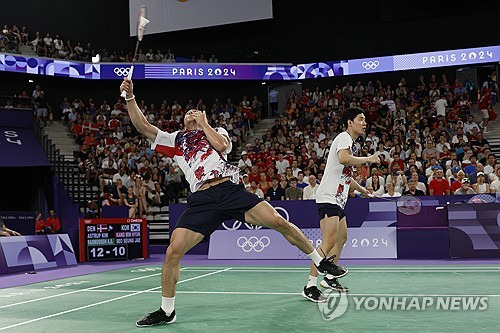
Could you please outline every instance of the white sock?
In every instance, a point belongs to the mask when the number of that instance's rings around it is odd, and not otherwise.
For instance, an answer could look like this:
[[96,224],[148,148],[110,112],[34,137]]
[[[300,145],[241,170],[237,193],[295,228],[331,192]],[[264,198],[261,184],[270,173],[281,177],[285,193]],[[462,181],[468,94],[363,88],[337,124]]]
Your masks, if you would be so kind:
[[317,286],[317,281],[318,277],[316,277],[309,275],[308,282],[306,288],[311,288],[309,287]]
[[175,296],[170,298],[168,297],[163,297],[162,295],[162,301],[161,308],[165,311],[166,315],[170,315],[174,310],[174,308]]
[[324,257],[321,257],[317,251],[318,250],[315,250],[311,253],[306,255],[314,262],[314,263],[317,267],[318,266],[323,258]]

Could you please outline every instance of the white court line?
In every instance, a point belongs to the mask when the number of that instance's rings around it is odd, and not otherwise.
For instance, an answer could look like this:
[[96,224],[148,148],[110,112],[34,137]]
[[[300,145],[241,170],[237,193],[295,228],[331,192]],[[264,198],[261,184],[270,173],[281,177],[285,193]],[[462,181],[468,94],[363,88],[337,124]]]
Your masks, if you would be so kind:
[[[373,270],[351,269],[349,267],[349,272],[354,272],[377,273],[480,273],[487,272],[500,273],[500,270],[495,269],[487,270],[428,270],[424,269],[418,270],[414,269],[408,270],[385,270],[381,269],[377,270]],[[231,272],[252,272],[289,273],[303,273],[308,271],[310,269],[304,270],[287,270],[273,269],[275,270],[267,269],[260,270],[258,269],[236,269],[232,268]],[[212,269],[200,269],[194,270],[184,270],[191,272],[206,272],[215,271]]]
[[[53,314],[37,318],[23,322],[3,327],[0,328],[0,331],[16,327],[35,322],[42,320],[47,319],[65,314],[81,310],[103,304],[129,297],[144,293],[153,291],[153,290],[161,288],[161,286],[156,287],[141,291],[136,291],[130,294],[127,294],[122,296],[91,304],[71,309]],[[205,274],[184,280],[178,282],[178,284],[205,277],[211,275],[224,272],[232,268],[227,268],[214,272]],[[83,292],[86,289],[82,289]]]
[[[500,297],[500,294],[477,294],[473,295],[469,294],[397,294],[393,293],[383,294],[369,293],[363,294],[347,293],[347,296],[366,296],[370,297],[375,296],[396,297],[394,296],[403,297],[470,297]],[[217,294],[240,295],[301,295],[301,292],[250,292],[228,291],[177,291],[176,294]],[[124,290],[93,290],[89,292],[116,293],[123,293],[138,292],[140,291]],[[162,291],[148,291],[148,293],[159,293]]]
[[[371,267],[354,267],[356,266],[348,268],[351,270],[424,270],[422,269],[431,270],[486,270],[500,270],[500,266],[451,266],[453,267],[441,266],[437,267],[433,266],[424,266],[402,267],[377,267],[379,266]],[[250,267],[245,266],[241,267],[233,267],[233,270],[238,270],[242,269],[249,270],[271,270],[309,270],[311,267],[281,267],[277,266],[266,268],[268,267]],[[218,268],[207,267],[201,266],[202,267],[191,266],[184,269],[188,271],[205,270],[217,270]]]
[[[143,279],[150,277],[161,275],[161,271],[160,273],[156,273],[129,279],[118,281],[101,285],[96,286],[72,291],[43,297],[24,301],[16,303],[0,306],[0,309],[6,308],[18,305],[20,305],[53,298],[72,294],[81,292],[114,285],[128,282]],[[184,268],[180,270],[186,270]]]

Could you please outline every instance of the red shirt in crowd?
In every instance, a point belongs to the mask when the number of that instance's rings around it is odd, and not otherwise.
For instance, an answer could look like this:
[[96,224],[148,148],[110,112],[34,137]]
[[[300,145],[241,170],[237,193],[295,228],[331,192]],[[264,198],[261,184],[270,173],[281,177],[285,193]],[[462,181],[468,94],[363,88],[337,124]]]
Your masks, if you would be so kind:
[[55,232],[59,231],[61,227],[61,223],[59,218],[56,217],[52,218],[50,218],[50,217],[46,219],[45,224],[46,227],[50,227],[51,228],[51,232]]
[[45,221],[42,219],[37,219],[35,225],[35,229],[36,233],[41,232],[44,230],[45,226]]
[[452,183],[451,188],[451,194],[452,194],[458,189],[461,187],[461,182],[457,180],[456,180]]
[[478,108],[479,110],[488,109],[489,105],[491,102],[492,98],[490,94],[488,93],[484,95],[483,95],[478,103]]
[[436,196],[445,195],[446,191],[450,191],[450,186],[447,180],[445,179],[437,180],[439,179],[434,179],[430,182],[429,186],[429,190],[433,189],[433,193],[432,195]]

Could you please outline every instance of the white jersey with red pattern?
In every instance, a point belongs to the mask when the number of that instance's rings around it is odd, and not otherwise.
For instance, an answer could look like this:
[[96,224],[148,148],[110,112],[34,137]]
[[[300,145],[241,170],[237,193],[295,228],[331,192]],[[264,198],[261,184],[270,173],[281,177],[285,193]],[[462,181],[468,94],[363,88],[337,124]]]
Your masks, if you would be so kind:
[[350,149],[351,154],[355,155],[356,147],[352,138],[348,132],[342,132],[336,137],[332,143],[323,177],[316,193],[316,203],[328,203],[337,205],[344,208],[348,198],[349,190],[354,167],[341,164],[338,158],[338,151],[345,149]]
[[[227,160],[227,154],[232,150],[232,145],[230,139],[228,148],[223,152],[217,151],[210,143],[205,133],[201,130],[186,130],[169,133],[158,130],[156,138],[152,145],[152,149],[166,156],[174,159],[184,173],[187,181],[189,182],[191,191],[195,192],[202,186],[205,181],[216,178],[231,177],[231,181],[235,183],[239,183],[239,167],[230,164]],[[229,138],[227,131],[223,128],[217,127],[214,131]]]

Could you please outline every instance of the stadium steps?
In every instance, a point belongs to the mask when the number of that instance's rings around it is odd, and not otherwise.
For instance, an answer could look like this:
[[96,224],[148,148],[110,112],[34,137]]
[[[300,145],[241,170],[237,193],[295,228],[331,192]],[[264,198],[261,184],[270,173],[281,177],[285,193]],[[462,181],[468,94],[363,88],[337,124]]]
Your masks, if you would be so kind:
[[[484,134],[485,139],[489,140],[491,151],[497,156],[497,160],[500,156],[500,118],[498,118],[494,121],[490,121],[488,125],[488,133]],[[496,104],[495,111],[497,115],[500,115],[500,104]],[[476,114],[475,119],[478,123],[482,120]]]
[[51,124],[49,123],[43,128],[43,133],[59,150],[65,161],[69,162],[70,173],[77,177],[60,179],[64,186],[75,203],[82,205],[91,200],[95,200],[99,196],[99,191],[98,187],[89,185],[84,175],[80,173],[77,163],[74,160],[75,152],[79,151],[79,146],[74,141],[66,127],[59,121],[55,121]]
[[245,138],[245,142],[243,143],[242,147],[239,148],[236,154],[236,161],[238,161],[239,160],[241,156],[241,152],[245,149],[245,145],[248,143],[254,145],[255,139],[256,138],[257,138],[261,139],[263,134],[264,134],[273,126],[275,121],[278,118],[269,118],[261,120],[254,126],[254,127],[250,133],[252,135],[250,135]]
[[44,133],[52,143],[56,145],[57,149],[59,149],[61,154],[64,155],[66,160],[74,160],[74,153],[79,150],[79,146],[75,143],[67,129],[60,121],[53,121],[52,125],[48,122],[44,129],[43,128]]
[[36,53],[31,45],[19,45],[19,50],[20,54],[28,56],[36,56]]
[[161,245],[167,245],[169,240],[169,206],[164,206],[160,207],[152,207],[150,215],[146,216],[148,223],[150,244]]

